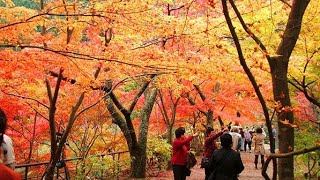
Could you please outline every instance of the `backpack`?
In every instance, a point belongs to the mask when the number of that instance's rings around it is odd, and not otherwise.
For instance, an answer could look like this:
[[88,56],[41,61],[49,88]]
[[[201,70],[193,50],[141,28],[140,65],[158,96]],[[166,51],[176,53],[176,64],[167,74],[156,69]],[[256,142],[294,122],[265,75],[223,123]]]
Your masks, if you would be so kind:
[[187,165],[186,165],[188,169],[189,169],[195,166],[197,162],[195,155],[190,151],[188,151],[187,158]]

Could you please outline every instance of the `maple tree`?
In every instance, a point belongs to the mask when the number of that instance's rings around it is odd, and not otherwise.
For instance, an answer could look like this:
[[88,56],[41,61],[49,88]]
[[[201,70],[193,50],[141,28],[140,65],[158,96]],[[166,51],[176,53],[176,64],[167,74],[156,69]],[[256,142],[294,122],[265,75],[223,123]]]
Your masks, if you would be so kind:
[[[143,84],[130,104],[129,108],[125,108],[115,95],[114,91],[111,91],[112,87],[112,82],[108,82],[104,88],[104,90],[108,95],[109,99],[106,99],[106,105],[109,112],[113,118],[113,123],[117,124],[123,133],[127,142],[128,147],[132,160],[131,165],[131,169],[132,177],[145,177],[146,163],[146,159],[147,155],[146,152],[147,144],[147,140],[149,121],[150,114],[157,95],[157,89],[153,88],[148,96],[146,90],[151,82],[147,80],[147,82]],[[139,99],[144,92],[145,94],[145,104],[140,113],[139,133],[136,136],[136,131],[135,131],[131,117],[136,104]]]
[[[264,54],[270,66],[270,73],[272,78],[274,99],[277,104],[275,108],[277,113],[278,119],[280,147],[280,152],[288,152],[293,151],[294,143],[294,124],[293,126],[294,119],[290,100],[287,76],[288,72],[288,66],[290,57],[298,39],[302,25],[304,14],[309,2],[310,1],[293,1],[290,7],[288,19],[283,35],[275,52],[275,56],[270,55],[267,49],[259,38],[251,30],[247,25],[241,15],[233,0],[229,0],[230,4],[240,22],[242,27],[259,46]],[[265,113],[266,123],[267,123],[269,134],[271,131],[271,126],[269,116],[265,102],[257,84],[246,62],[237,33],[234,29],[228,10],[227,1],[222,1],[224,13],[231,33],[236,46],[241,64],[253,85],[258,96]],[[293,179],[293,156],[285,156],[288,157],[279,159],[279,179]],[[274,163],[274,170],[273,179],[276,179],[277,165],[274,157],[273,161]],[[271,152],[274,153],[274,142],[270,137],[271,148]],[[266,174],[264,174],[266,178],[268,178]]]
[[[168,92],[166,92],[159,90],[159,102],[157,102],[159,107],[162,118],[166,126],[166,132],[165,130],[167,140],[169,144],[172,144],[173,136],[173,128],[176,123],[175,124],[177,111],[179,101],[181,97],[177,97],[175,98],[173,92],[172,94],[172,90],[168,90]],[[166,101],[163,99],[166,97],[170,98]],[[169,94],[165,96],[164,93],[168,93]]]
[[[294,76],[295,75],[290,75],[290,77],[288,80],[289,83],[299,91],[304,94],[305,98],[319,108],[320,108],[320,98],[318,94],[319,94],[319,82],[318,77],[319,77],[318,73],[319,71],[316,65],[312,65],[311,69],[309,64],[314,64],[313,56],[317,53],[317,50],[312,52],[310,57],[305,61],[305,66],[304,64],[303,69],[299,70],[297,70],[301,72],[299,79]],[[310,71],[309,73],[307,72]]]

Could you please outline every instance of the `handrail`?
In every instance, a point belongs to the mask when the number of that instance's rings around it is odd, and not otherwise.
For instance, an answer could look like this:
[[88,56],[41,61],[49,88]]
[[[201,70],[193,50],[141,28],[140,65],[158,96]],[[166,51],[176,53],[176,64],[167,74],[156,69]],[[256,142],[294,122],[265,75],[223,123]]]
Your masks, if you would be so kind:
[[[17,169],[25,168],[24,178],[22,179],[28,179],[28,171],[29,167],[37,166],[46,165],[50,163],[51,162],[47,161],[45,162],[32,163],[26,164],[20,164],[15,166],[16,170]],[[105,154],[101,154],[90,156],[93,157],[97,157],[112,156],[114,158],[116,157],[114,156],[118,154],[117,162],[118,161],[120,160],[120,154],[128,153],[130,151],[120,151],[116,152],[113,152]],[[72,158],[64,159],[65,162],[73,161],[78,160],[85,159],[82,157],[76,157]],[[59,175],[59,171],[57,171],[57,175]],[[121,170],[119,169],[118,169],[119,171]]]
[[[19,168],[28,167],[36,166],[45,165],[51,163],[48,161],[44,162],[34,163],[22,164],[16,165],[15,168]],[[104,154],[93,155],[93,157],[97,157],[101,156],[102,157],[110,155],[121,154],[129,152],[130,151],[118,151],[120,152],[115,152]],[[77,160],[80,160],[84,158],[82,157],[76,157],[74,158],[64,159],[65,162]]]

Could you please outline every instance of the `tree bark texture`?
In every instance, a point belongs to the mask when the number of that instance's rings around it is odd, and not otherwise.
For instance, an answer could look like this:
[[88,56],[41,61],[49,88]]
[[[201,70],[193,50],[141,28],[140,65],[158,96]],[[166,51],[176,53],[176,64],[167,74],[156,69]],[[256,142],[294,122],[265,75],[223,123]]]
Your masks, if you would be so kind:
[[[273,93],[275,102],[280,103],[280,107],[292,106],[291,105],[288,84],[287,74],[288,70],[289,59],[295,46],[301,30],[302,21],[304,13],[309,3],[309,0],[294,0],[292,4],[291,12],[290,12],[288,20],[283,36],[283,38],[277,49],[277,56],[270,59],[269,63],[271,70],[272,81],[273,87]],[[290,124],[294,122],[293,112],[291,111],[288,112],[283,110],[277,111],[279,131],[278,137],[279,139],[279,149],[280,153],[286,153],[290,152],[294,150],[294,130],[292,127],[285,125],[280,121],[288,120]],[[288,157],[279,159],[278,168],[279,175],[279,179],[284,180],[289,180],[294,179],[294,167],[293,156]]]
[[134,147],[134,149],[132,155],[132,177],[140,178],[144,178],[145,177],[146,167],[146,161],[147,157],[146,153],[147,147],[147,139],[149,123],[150,115],[152,111],[156,99],[157,93],[157,89],[153,87],[151,94],[147,97],[144,105],[141,112],[140,119],[141,119],[139,129],[139,135],[137,147]]
[[104,90],[107,95],[109,92],[109,97],[105,101],[108,110],[112,117],[113,123],[117,124],[123,133],[127,143],[130,154],[131,160],[131,177],[136,178],[144,178],[146,169],[146,159],[147,137],[149,124],[149,120],[152,109],[156,99],[157,93],[157,89],[153,88],[150,94],[146,93],[145,98],[145,103],[140,114],[140,122],[139,127],[138,138],[136,137],[136,133],[131,120],[131,114],[133,110],[138,98],[146,91],[150,81],[143,85],[130,106],[129,110],[125,109],[121,103],[120,103],[115,95],[111,90],[112,83],[107,83]]

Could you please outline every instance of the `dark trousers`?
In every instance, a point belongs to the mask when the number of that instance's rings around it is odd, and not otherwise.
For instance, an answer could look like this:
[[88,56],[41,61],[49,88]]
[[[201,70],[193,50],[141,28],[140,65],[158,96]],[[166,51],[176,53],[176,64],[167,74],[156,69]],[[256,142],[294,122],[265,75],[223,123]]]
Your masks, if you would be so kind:
[[248,146],[250,151],[251,151],[251,147],[252,141],[245,141],[244,144],[244,150],[246,153],[246,148],[248,144]]
[[205,180],[208,180],[210,176],[211,172],[210,170],[209,172],[209,168],[205,168]]
[[185,180],[186,178],[186,166],[184,165],[173,165],[174,180]]
[[[255,161],[254,162],[256,166],[257,167],[259,155],[255,155]],[[264,161],[264,155],[260,155],[261,157],[261,163],[263,167]]]

